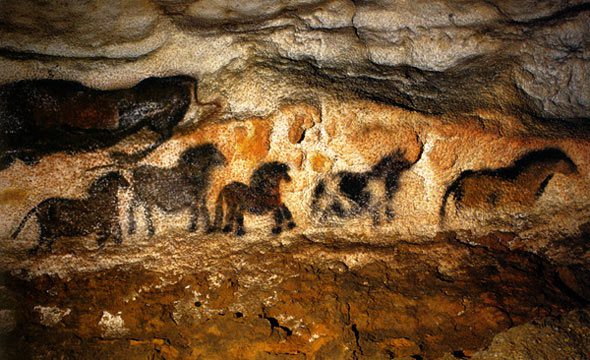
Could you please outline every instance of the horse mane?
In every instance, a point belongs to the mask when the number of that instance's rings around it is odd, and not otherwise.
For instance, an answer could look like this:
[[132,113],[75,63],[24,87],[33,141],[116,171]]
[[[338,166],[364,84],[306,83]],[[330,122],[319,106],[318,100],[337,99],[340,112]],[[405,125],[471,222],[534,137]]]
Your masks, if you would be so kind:
[[526,171],[532,166],[538,164],[548,165],[553,165],[560,161],[565,161],[573,170],[577,172],[577,167],[573,161],[560,149],[556,148],[544,148],[546,149],[535,150],[527,153],[516,160],[510,166],[494,169],[481,169],[476,172],[481,175],[494,176],[509,180],[518,178],[517,177],[521,174]]
[[113,181],[118,180],[125,179],[119,172],[113,171],[100,177],[93,182],[88,189],[88,194],[92,196],[98,195],[103,193],[108,190]]
[[269,182],[277,178],[278,175],[282,173],[286,173],[289,169],[288,165],[281,162],[274,161],[272,162],[268,162],[261,165],[253,172],[250,178],[250,186],[255,189],[259,189],[263,188],[268,185]]
[[377,163],[371,168],[369,175],[375,177],[381,177],[393,171],[400,171],[408,168],[412,165],[404,156],[401,150],[398,149],[385,156]]

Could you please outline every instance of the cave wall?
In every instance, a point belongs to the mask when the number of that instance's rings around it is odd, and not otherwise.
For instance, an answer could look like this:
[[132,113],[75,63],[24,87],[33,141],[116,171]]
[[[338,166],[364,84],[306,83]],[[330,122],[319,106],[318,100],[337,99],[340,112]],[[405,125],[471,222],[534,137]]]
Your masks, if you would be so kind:
[[[133,1],[41,2],[0,2],[0,244],[2,343],[6,356],[18,356],[14,349],[22,347],[31,358],[60,357],[70,346],[74,358],[289,358],[411,358],[468,357],[492,343],[493,336],[519,324],[586,306],[590,299],[587,237],[590,232],[589,24],[590,4],[583,1],[247,1]],[[66,217],[64,207],[45,204],[88,199],[116,175],[121,186],[107,202],[86,202]],[[76,215],[87,210],[116,221],[106,227]],[[233,200],[245,215],[242,235],[237,216],[224,233]],[[59,232],[51,249],[41,240],[43,233]],[[161,193],[159,200],[136,197],[144,186],[146,194]],[[584,332],[584,315],[568,315]],[[213,221],[221,208],[226,218],[218,224]],[[263,169],[262,183],[251,177]],[[171,211],[185,200],[192,204]],[[153,221],[152,235],[146,212]]]

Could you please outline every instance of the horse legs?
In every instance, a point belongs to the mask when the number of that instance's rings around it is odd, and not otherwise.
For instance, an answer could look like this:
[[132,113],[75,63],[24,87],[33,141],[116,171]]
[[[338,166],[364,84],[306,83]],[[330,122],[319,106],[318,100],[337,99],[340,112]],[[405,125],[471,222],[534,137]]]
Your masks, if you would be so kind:
[[272,234],[276,235],[281,233],[282,231],[282,224],[284,219],[283,214],[281,207],[276,208],[273,213],[275,222],[275,227],[272,228]]
[[146,221],[147,226],[148,236],[151,237],[155,234],[155,230],[154,225],[152,219],[152,211],[151,206],[147,205],[145,206],[144,207],[144,213]]
[[51,252],[53,243],[55,240],[55,236],[51,234],[50,233],[47,228],[45,224],[41,223],[39,223],[40,227],[40,234],[38,242],[38,243],[39,244],[29,251],[29,254],[33,255],[37,253],[41,248],[44,245],[46,245],[47,251]]
[[233,227],[233,223],[235,222],[237,210],[237,204],[233,203],[234,202],[227,201],[226,204],[227,205],[225,217],[225,225],[222,230],[224,233],[228,233],[232,231]]
[[297,226],[296,225],[294,221],[291,213],[284,203],[280,206],[279,210],[280,209],[285,220],[288,221],[287,226],[288,229],[292,229]]
[[385,215],[390,222],[395,216],[391,203],[394,195],[398,191],[399,183],[399,174],[389,174],[385,179],[386,204]]
[[112,237],[115,244],[121,244],[123,239],[122,238],[122,232],[120,224],[116,220],[112,220],[107,228],[109,229],[109,235]]
[[139,200],[136,195],[135,193],[131,199],[131,203],[128,208],[128,235],[131,235],[135,233],[136,229],[136,223],[134,210],[136,209],[139,204]]
[[206,233],[210,233],[214,231],[214,227],[211,224],[211,220],[209,214],[208,207],[207,209],[206,199],[204,195],[200,198],[200,211],[201,215],[204,219],[205,231]]
[[97,244],[99,249],[103,249],[107,240],[109,237],[109,233],[110,232],[107,231],[99,233],[97,240]]
[[188,230],[189,232],[193,232],[197,230],[198,226],[199,208],[199,206],[195,203],[194,202],[191,206],[191,218],[189,223]]
[[244,225],[244,219],[243,212],[240,210],[239,209],[236,213],[235,217],[236,225],[237,223],[236,234],[238,236],[242,236],[245,234]]

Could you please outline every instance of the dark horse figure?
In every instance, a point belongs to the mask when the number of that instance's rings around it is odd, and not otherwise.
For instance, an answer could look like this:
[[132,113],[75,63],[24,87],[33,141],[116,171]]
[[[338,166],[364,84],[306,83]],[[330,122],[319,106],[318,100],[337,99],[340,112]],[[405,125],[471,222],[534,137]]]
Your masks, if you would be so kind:
[[463,171],[446,189],[439,212],[440,223],[444,224],[448,199],[453,197],[455,201],[455,208],[458,210],[464,207],[469,208],[477,208],[486,207],[491,210],[497,207],[512,203],[517,203],[531,208],[543,194],[549,183],[556,173],[567,175],[578,173],[576,165],[566,153],[557,148],[544,148],[546,149],[535,150],[527,153],[506,167],[494,169],[468,170]]
[[209,215],[206,203],[206,194],[210,184],[210,177],[213,169],[226,163],[226,158],[211,142],[186,149],[180,156],[176,165],[171,168],[162,168],[146,165],[132,169],[133,196],[128,214],[129,224],[129,234],[135,233],[136,228],[134,208],[142,206],[144,210],[149,236],[153,235],[155,230],[152,220],[152,213],[155,208],[161,209],[168,213],[180,211],[189,208],[191,212],[191,218],[188,231],[196,231],[199,218],[203,219],[206,231],[211,231]]
[[112,146],[127,136],[145,128],[158,134],[158,139],[147,148],[135,154],[112,154],[129,163],[139,160],[172,136],[174,127],[182,120],[196,94],[196,80],[186,76],[177,76],[162,78],[147,78],[131,88],[105,91],[89,88],[77,82],[58,80],[26,80],[0,86],[0,170],[7,169],[17,158],[30,165],[35,163],[44,155],[62,151],[74,153]]
[[118,218],[118,201],[117,195],[120,188],[127,188],[130,184],[119,172],[110,172],[97,179],[90,185],[86,197],[77,199],[59,198],[49,198],[41,202],[28,212],[12,235],[12,238],[16,238],[29,218],[35,214],[39,227],[39,234],[38,245],[30,253],[35,253],[42,245],[46,245],[48,250],[51,250],[52,244],[60,237],[71,237],[98,233],[97,244],[102,248],[106,241],[111,236],[118,245],[122,242],[121,230]]
[[[320,180],[314,189],[311,206],[313,214],[321,213],[320,220],[324,222],[329,215],[334,215],[340,218],[359,215],[368,211],[372,214],[374,224],[380,223],[382,207],[385,207],[385,214],[388,220],[392,220],[395,216],[392,206],[392,200],[399,187],[399,179],[402,173],[410,169],[418,160],[412,162],[406,159],[399,149],[385,156],[368,171],[362,172],[341,171],[327,178]],[[377,189],[381,189],[378,193],[373,193]],[[422,156],[420,152],[418,159]]]
[[290,169],[287,164],[279,162],[269,162],[261,165],[252,174],[249,186],[240,182],[232,182],[223,188],[218,197],[216,206],[215,229],[221,228],[224,214],[223,208],[225,203],[225,225],[222,232],[231,232],[235,228],[235,234],[241,236],[245,234],[243,212],[259,215],[273,212],[275,225],[272,229],[272,234],[278,234],[282,232],[283,222],[287,221],[287,228],[291,229],[296,226],[289,210],[281,200],[280,191],[280,181],[290,182],[291,178],[288,173]]

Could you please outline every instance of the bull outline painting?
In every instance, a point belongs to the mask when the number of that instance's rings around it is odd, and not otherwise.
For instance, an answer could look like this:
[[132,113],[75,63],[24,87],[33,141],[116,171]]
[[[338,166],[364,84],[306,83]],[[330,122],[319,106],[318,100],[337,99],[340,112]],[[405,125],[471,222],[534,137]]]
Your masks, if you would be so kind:
[[0,170],[7,168],[18,158],[29,165],[36,163],[42,156],[61,151],[73,153],[96,150],[114,145],[124,138],[146,127],[160,137],[145,149],[133,154],[115,153],[111,155],[127,162],[138,161],[171,137],[176,126],[184,117],[196,95],[197,80],[187,76],[159,77],[146,78],[131,88],[114,90],[100,90],[89,88],[77,82],[61,80],[25,80],[0,86]]
[[[272,211],[275,223],[271,233],[276,234],[282,233],[284,221],[289,230],[296,226],[290,211],[281,199],[280,188],[281,181],[290,182],[291,178],[289,174],[290,167],[284,163],[275,161],[264,163],[254,170],[250,178],[250,186],[240,182],[233,182],[224,186],[218,196],[216,204],[215,229],[228,233],[234,229],[237,236],[245,235],[244,222],[244,213],[249,213],[257,215],[264,215]],[[225,216],[225,226],[221,227]]]
[[[399,179],[402,173],[410,169],[421,158],[422,146],[416,160],[412,162],[405,158],[401,150],[397,149],[382,157],[369,171],[359,172],[341,171],[319,181],[313,191],[311,206],[313,215],[320,213],[319,222],[326,222],[331,215],[340,218],[356,217],[369,212],[375,225],[381,222],[382,212],[390,222],[395,216],[392,206],[392,200],[399,187]],[[375,192],[382,192],[376,195]]]
[[518,189],[514,193],[518,195],[519,201],[529,206],[533,205],[543,193],[556,172],[566,175],[577,173],[577,166],[566,153],[557,148],[546,148],[528,152],[516,160],[509,166],[495,169],[465,170],[448,186],[443,197],[439,213],[439,219],[442,224],[445,219],[448,200],[451,196],[455,199],[455,207],[459,210],[466,205],[470,207],[486,203],[494,207],[505,202],[510,188]]
[[207,143],[188,148],[183,151],[174,167],[170,168],[161,168],[149,165],[143,165],[132,170],[133,196],[128,210],[129,234],[134,234],[136,227],[134,208],[143,207],[149,237],[154,236],[155,230],[152,218],[153,211],[157,208],[169,214],[187,209],[191,209],[191,218],[188,228],[190,232],[197,230],[199,218],[203,218],[206,233],[212,231],[206,200],[206,196],[210,183],[211,171],[215,168],[226,164],[227,160],[214,144]]
[[31,216],[35,215],[39,226],[39,232],[38,245],[30,251],[34,255],[44,244],[50,252],[53,244],[59,237],[70,237],[98,233],[97,243],[99,248],[103,247],[108,238],[113,238],[114,242],[118,244],[122,242],[121,228],[118,219],[118,189],[129,187],[129,182],[118,172],[112,171],[98,178],[89,186],[86,197],[77,199],[55,197],[46,199],[39,203],[25,215],[12,235],[12,239],[16,239],[18,235]]

